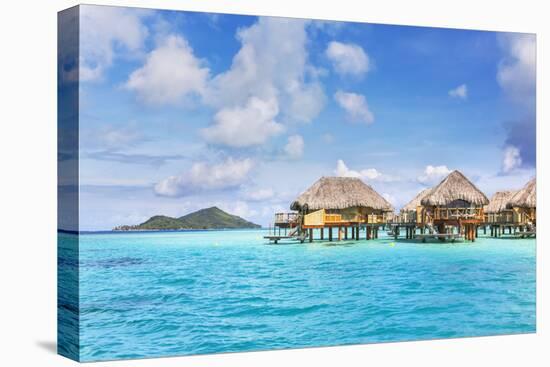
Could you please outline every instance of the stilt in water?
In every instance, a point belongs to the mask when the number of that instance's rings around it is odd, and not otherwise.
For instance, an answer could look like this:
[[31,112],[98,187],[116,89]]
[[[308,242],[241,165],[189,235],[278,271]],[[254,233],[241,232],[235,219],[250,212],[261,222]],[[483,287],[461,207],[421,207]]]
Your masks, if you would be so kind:
[[332,231],[332,227],[329,227],[329,241],[332,241],[333,240]]
[[309,230],[309,241],[310,243],[313,242],[313,230],[311,227]]
[[324,228],[321,228],[320,231],[320,239],[323,240],[324,240]]

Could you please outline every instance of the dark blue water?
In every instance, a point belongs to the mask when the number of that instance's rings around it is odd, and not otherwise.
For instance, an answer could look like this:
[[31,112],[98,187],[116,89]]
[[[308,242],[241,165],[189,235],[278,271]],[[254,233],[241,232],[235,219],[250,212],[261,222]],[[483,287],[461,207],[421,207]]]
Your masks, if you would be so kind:
[[395,242],[389,238],[372,241],[266,246],[262,231],[207,231],[197,232],[103,234],[80,235],[80,356],[84,361],[288,348],[535,332],[535,239],[481,239],[473,243],[433,243]]

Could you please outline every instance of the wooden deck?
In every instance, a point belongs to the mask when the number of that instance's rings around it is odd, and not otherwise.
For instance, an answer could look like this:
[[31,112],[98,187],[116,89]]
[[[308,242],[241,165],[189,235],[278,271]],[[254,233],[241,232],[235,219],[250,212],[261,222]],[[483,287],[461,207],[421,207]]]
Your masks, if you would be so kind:
[[281,240],[289,239],[293,239],[301,242],[302,243],[306,241],[304,240],[308,237],[306,233],[299,235],[268,235],[263,237],[263,238],[273,242],[275,244],[279,244],[277,243]]
[[462,239],[462,235],[461,234],[449,233],[444,233],[440,234],[436,233],[437,234],[415,234],[413,238],[422,240],[422,242],[426,242],[427,239],[451,240],[453,242],[458,239]]
[[527,238],[536,237],[536,231],[521,231],[523,232],[518,232],[514,233],[514,237],[519,238]]

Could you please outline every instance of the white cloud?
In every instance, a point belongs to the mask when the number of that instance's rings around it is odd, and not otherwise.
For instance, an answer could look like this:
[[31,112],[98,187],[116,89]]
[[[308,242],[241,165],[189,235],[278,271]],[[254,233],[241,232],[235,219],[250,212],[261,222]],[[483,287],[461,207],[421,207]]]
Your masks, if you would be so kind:
[[370,124],[374,122],[374,115],[370,110],[364,95],[348,92],[344,92],[339,90],[335,93],[334,98],[339,105],[346,111],[350,120],[356,122],[360,122]]
[[249,207],[248,203],[241,201],[235,201],[237,202],[225,203],[220,203],[218,206],[223,210],[231,214],[236,215],[240,217],[248,220],[252,220],[258,213],[258,211]]
[[498,65],[497,80],[502,89],[510,101],[514,102],[523,116],[509,120],[504,125],[506,132],[503,153],[502,173],[514,172],[516,168],[533,168],[536,164],[536,110],[536,38],[535,34],[505,33],[498,36],[498,40],[504,54]]
[[272,188],[262,188],[260,189],[250,191],[246,191],[244,194],[245,199],[246,199],[250,201],[262,201],[267,200],[273,198],[275,194]]
[[148,10],[117,7],[93,6],[80,6],[80,57],[79,77],[81,81],[91,81],[101,79],[106,69],[110,67],[122,50],[137,55],[142,50],[145,40],[148,35],[148,30],[142,23],[142,19],[150,14]]
[[87,148],[111,150],[117,150],[135,145],[146,140],[141,131],[138,125],[134,123],[121,126],[110,124],[87,130],[82,131],[81,134],[84,137],[81,140],[83,147]]
[[499,84],[509,96],[519,102],[529,103],[534,102],[535,91],[536,87],[536,36],[531,34],[508,33],[500,36],[499,39],[500,44],[504,51],[505,55],[498,65],[497,80]]
[[288,137],[287,143],[284,147],[284,152],[286,157],[290,159],[298,159],[302,157],[304,148],[304,141],[301,135],[293,135]]
[[435,166],[429,165],[425,167],[423,174],[417,177],[418,182],[427,185],[433,185],[437,184],[446,176],[452,172],[446,165]]
[[339,21],[317,20],[311,20],[311,27],[314,32],[322,32],[326,33],[329,37],[334,37],[345,27],[346,23]]
[[347,167],[347,166],[343,160],[338,160],[334,174],[340,177],[353,177],[368,181],[379,181],[386,182],[397,181],[398,178],[387,175],[380,172],[375,168],[371,168],[359,170],[353,170]]
[[355,44],[348,44],[332,41],[329,44],[325,52],[328,58],[331,60],[336,71],[341,74],[348,74],[356,76],[364,74],[368,72],[370,68],[370,62],[369,57],[361,47]]
[[240,107],[246,104],[253,97],[266,101],[274,99],[279,107],[279,111],[286,119],[304,122],[308,122],[317,116],[323,106],[325,97],[321,86],[316,79],[315,68],[307,62],[308,55],[306,49],[307,37],[306,26],[308,22],[304,20],[283,18],[261,17],[257,22],[249,27],[238,30],[237,37],[241,43],[241,48],[234,57],[230,69],[214,77],[205,99],[208,104],[222,109]]
[[466,100],[468,96],[468,89],[466,84],[462,84],[451,90],[450,89],[448,93],[450,97]]
[[179,104],[188,94],[203,95],[209,74],[209,70],[200,59],[196,58],[191,47],[185,39],[180,36],[170,35],[163,39],[157,47],[147,57],[145,64],[131,74],[126,84],[126,88],[135,91],[140,99],[149,104]]
[[247,181],[249,173],[254,165],[250,158],[239,160],[228,158],[225,162],[218,164],[211,165],[204,162],[198,162],[192,165],[191,169],[178,176],[171,176],[157,183],[154,188],[156,194],[162,196],[175,197],[179,197],[202,191],[211,191],[235,188]]
[[513,146],[509,146],[504,149],[503,158],[502,169],[504,173],[508,173],[512,171],[521,166],[522,162],[520,151],[517,147]]
[[244,107],[230,107],[222,109],[215,114],[213,125],[207,128],[201,129],[201,134],[208,142],[233,147],[245,147],[262,144],[267,141],[270,137],[277,135],[284,131],[284,126],[274,120],[278,113],[278,106],[276,100],[272,99],[265,101],[256,97],[251,97]]

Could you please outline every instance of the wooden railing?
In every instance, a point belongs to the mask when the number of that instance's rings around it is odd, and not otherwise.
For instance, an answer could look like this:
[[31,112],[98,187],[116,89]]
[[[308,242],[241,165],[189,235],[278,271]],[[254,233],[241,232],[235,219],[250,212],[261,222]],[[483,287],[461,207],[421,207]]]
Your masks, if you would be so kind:
[[275,216],[275,223],[293,223],[297,221],[298,217],[298,213],[294,213],[290,212],[291,213],[276,213]]
[[483,208],[435,208],[433,214],[433,219],[438,220],[443,220],[466,219],[474,219],[483,221],[484,219]]
[[491,223],[510,223],[519,222],[519,220],[518,216],[513,214],[514,213],[489,213],[488,215],[487,213],[487,218],[486,222]]

